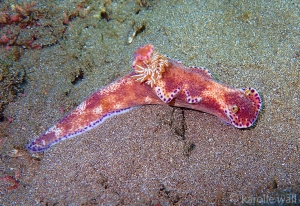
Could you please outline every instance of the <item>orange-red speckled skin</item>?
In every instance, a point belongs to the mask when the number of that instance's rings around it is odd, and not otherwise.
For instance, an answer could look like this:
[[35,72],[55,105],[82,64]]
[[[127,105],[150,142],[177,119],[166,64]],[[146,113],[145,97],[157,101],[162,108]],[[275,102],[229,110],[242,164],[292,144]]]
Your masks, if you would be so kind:
[[152,55],[154,49],[153,45],[148,44],[143,47],[138,48],[134,54],[133,69],[138,69],[140,73],[132,72],[122,78],[99,90],[90,96],[73,111],[35,140],[29,144],[28,149],[35,152],[39,152],[62,140],[78,135],[96,126],[112,115],[119,114],[126,110],[139,105],[152,104],[167,104],[171,106],[184,107],[209,113],[238,128],[246,128],[251,126],[256,120],[261,107],[261,100],[258,94],[254,88],[242,89],[236,89],[215,81],[212,77],[209,71],[204,68],[193,68],[185,67],[182,63],[162,56],[156,53]]
[[[28,149],[35,152],[43,151],[59,141],[75,136],[83,132],[96,126],[104,121],[104,119],[114,114],[120,113],[125,109],[140,105],[149,104],[158,104],[163,103],[152,91],[150,87],[137,82],[131,77],[134,73],[132,72],[113,83],[97,91],[89,97],[72,112],[61,120],[42,135],[28,145]],[[99,112],[96,112],[98,108]]]
[[253,125],[257,118],[262,104],[261,99],[257,91],[253,88],[236,89],[215,81],[208,70],[204,68],[196,67],[189,68],[184,66],[182,63],[163,56],[154,51],[153,45],[149,44],[137,49],[134,55],[133,68],[138,73],[135,77],[138,81],[145,82],[153,88],[154,93],[164,102],[174,106],[185,107],[206,112],[214,115],[226,122],[238,128],[247,128]]
[[[64,123],[60,126],[66,131],[63,133],[70,133],[81,127],[88,126],[92,122],[98,121],[100,116],[101,118],[103,114],[108,114],[117,110],[120,110],[136,106],[145,104],[146,98],[154,104],[161,101],[152,93],[150,88],[142,86],[131,78],[132,74],[129,74],[116,82],[114,85],[118,82],[121,84],[116,89],[112,91],[109,86],[96,92],[86,99],[84,112],[79,115],[75,113],[77,109],[58,123]],[[93,111],[101,105],[102,109],[101,116]]]
[[162,82],[165,82],[165,89],[170,92],[179,87],[188,90],[191,96],[198,96],[203,99],[198,103],[191,104],[186,101],[187,98],[183,90],[168,104],[170,105],[180,107],[190,108],[196,110],[198,110],[212,114],[218,117],[224,121],[230,124],[230,120],[224,112],[225,106],[228,105],[237,105],[241,108],[246,108],[240,111],[246,114],[241,116],[250,116],[255,114],[255,108],[252,107],[252,101],[251,101],[244,97],[244,94],[241,90],[230,87],[221,83],[216,82],[213,78],[209,76],[203,71],[196,68],[192,68],[186,67],[182,64],[170,59],[169,60],[170,64],[166,70],[163,74]]

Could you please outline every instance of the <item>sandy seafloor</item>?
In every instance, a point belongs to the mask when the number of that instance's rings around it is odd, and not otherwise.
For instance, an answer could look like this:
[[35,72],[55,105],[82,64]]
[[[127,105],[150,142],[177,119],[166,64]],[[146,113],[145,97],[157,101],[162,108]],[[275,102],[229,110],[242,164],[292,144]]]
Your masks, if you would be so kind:
[[[299,101],[300,11],[299,2],[290,0],[284,1],[216,1],[169,0],[143,1],[127,0],[119,1],[102,1],[84,1],[83,14],[71,19],[62,36],[57,42],[41,49],[23,49],[15,65],[22,65],[26,72],[26,82],[23,86],[23,94],[18,94],[17,98],[6,106],[1,124],[1,177],[10,176],[18,180],[19,188],[10,191],[6,190],[12,183],[1,180],[0,205],[227,205],[256,204],[277,205],[279,198],[286,206],[300,204],[300,154]],[[39,155],[34,155],[26,151],[25,145],[53,125],[95,91],[131,71],[131,64],[135,48],[150,42],[161,53],[180,60],[187,66],[206,66],[219,81],[237,88],[252,86],[257,89],[263,98],[264,104],[256,125],[249,129],[242,130],[224,124],[217,117],[197,111],[154,105],[140,107],[121,115],[112,117],[99,126],[79,136],[59,143]],[[73,10],[80,1],[58,1],[38,4],[36,8],[57,9],[57,15],[63,17],[63,10]],[[84,78],[75,84],[71,83],[81,69]],[[140,31],[128,45],[128,38],[135,29]],[[1,46],[1,59],[8,51],[6,46]],[[41,19],[41,30],[46,27]]]

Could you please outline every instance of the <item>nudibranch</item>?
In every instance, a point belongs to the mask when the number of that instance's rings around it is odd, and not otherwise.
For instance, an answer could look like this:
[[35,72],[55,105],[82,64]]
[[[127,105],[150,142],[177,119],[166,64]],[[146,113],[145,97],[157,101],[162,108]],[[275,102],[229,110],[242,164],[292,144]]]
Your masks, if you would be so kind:
[[177,60],[173,60],[155,51],[153,45],[149,44],[137,49],[134,54],[134,59],[132,65],[133,71],[120,79],[97,91],[80,104],[77,108],[44,133],[29,144],[28,149],[34,152],[40,152],[65,139],[76,136],[100,124],[106,119],[114,115],[120,114],[140,105],[155,104],[164,104],[172,106],[188,108],[205,112],[215,115],[225,122],[239,128],[247,128],[253,125],[257,118],[261,108],[262,102],[258,92],[253,88],[236,89],[215,81],[210,73],[206,68],[200,67],[187,67]]

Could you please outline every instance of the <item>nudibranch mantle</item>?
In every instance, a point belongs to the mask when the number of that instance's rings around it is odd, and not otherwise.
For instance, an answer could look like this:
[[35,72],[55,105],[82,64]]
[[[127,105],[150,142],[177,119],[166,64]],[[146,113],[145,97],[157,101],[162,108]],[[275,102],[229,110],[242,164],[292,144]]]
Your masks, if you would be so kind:
[[186,67],[180,62],[168,58],[154,51],[153,45],[149,44],[138,49],[135,54],[135,58],[132,65],[138,75],[132,76],[142,83],[144,82],[152,87],[157,96],[164,102],[172,106],[185,107],[206,112],[217,116],[227,123],[229,123],[238,128],[246,128],[252,126],[256,120],[261,107],[261,99],[257,91],[253,88],[235,89],[226,85],[216,82],[209,71],[205,68],[201,67]]
[[236,89],[215,81],[210,73],[206,68],[200,67],[186,67],[181,62],[174,60],[155,51],[153,45],[148,44],[137,49],[134,54],[134,59],[132,65],[134,71],[107,86],[97,91],[80,104],[76,109],[28,145],[28,149],[34,152],[39,152],[46,149],[60,141],[80,134],[100,124],[106,119],[114,115],[126,112],[137,106],[149,104],[166,104],[172,106],[183,107],[198,110],[212,114],[218,117],[225,122],[239,128],[247,128],[252,126],[257,119],[262,103],[261,99],[257,91],[253,88]]

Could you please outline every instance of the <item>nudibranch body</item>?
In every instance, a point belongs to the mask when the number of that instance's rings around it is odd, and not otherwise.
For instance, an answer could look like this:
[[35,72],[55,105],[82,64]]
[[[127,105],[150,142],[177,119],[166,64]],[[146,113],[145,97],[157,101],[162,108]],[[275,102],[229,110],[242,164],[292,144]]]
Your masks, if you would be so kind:
[[28,145],[28,149],[35,152],[43,151],[61,140],[75,136],[84,132],[100,124],[107,118],[127,111],[136,106],[150,104],[167,104],[171,106],[185,107],[209,113],[238,128],[246,128],[252,126],[256,120],[261,107],[261,100],[257,91],[252,88],[236,89],[217,82],[213,79],[211,74],[207,69],[199,67],[186,67],[179,61],[173,60],[154,51],[154,47],[150,44],[137,49],[134,55],[133,67],[134,71],[96,92],[89,97],[72,112]]

